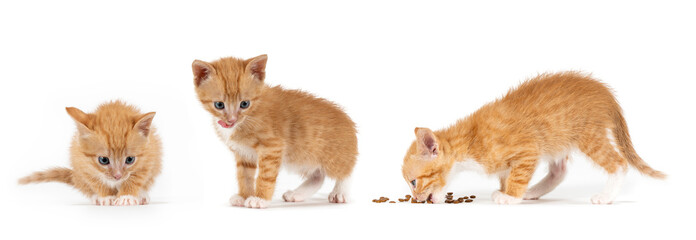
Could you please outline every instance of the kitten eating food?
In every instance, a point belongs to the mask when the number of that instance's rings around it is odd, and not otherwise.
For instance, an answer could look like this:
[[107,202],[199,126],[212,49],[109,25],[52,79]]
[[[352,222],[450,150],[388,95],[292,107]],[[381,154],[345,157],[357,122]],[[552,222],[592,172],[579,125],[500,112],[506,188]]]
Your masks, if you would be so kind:
[[96,205],[144,205],[149,203],[148,190],[161,170],[161,143],[151,124],[155,113],[153,112],[142,114],[134,107],[118,100],[100,105],[94,113],[86,113],[76,108],[69,107],[65,109],[75,122],[78,130],[71,143],[70,152],[71,168],[53,168],[49,170],[35,173],[19,180],[20,184],[55,181],[69,184],[91,198]]
[[[443,201],[443,192],[449,177],[462,170],[469,170],[499,177],[501,188],[492,195],[493,202],[500,204],[518,204],[524,199],[535,200],[553,190],[563,179],[567,171],[566,163],[571,152],[582,152],[609,174],[609,179],[603,191],[590,199],[593,204],[611,204],[618,194],[621,183],[630,165],[645,175],[660,179],[665,178],[665,174],[649,167],[637,154],[633,147],[625,119],[617,101],[607,86],[588,75],[576,72],[564,72],[553,74],[542,74],[509,91],[504,97],[484,106],[469,116],[442,130],[435,131],[425,128],[415,128],[416,140],[412,143],[405,156],[402,168],[403,176],[417,201],[431,200],[437,203]],[[528,184],[539,163],[549,163],[549,173],[541,182],[528,189]]]
[[288,90],[278,86],[272,87],[265,84],[267,55],[261,55],[250,59],[225,58],[209,63],[195,59],[192,65],[195,89],[203,106],[213,117],[213,123],[217,133],[221,139],[235,155],[237,169],[238,193],[230,198],[231,205],[252,208],[267,208],[274,191],[277,176],[281,165],[302,175],[306,180],[298,187],[283,194],[283,199],[288,202],[302,202],[320,189],[326,176],[335,179],[336,183],[328,198],[330,203],[345,203],[347,196],[347,182],[356,161],[357,153],[357,141],[355,125],[349,117],[334,103],[297,90]]

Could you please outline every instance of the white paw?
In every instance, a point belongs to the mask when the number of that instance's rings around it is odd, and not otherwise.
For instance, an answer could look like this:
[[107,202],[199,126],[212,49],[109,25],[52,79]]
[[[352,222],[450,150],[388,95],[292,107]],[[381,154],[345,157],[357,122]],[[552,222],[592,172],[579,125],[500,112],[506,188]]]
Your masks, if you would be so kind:
[[492,200],[497,204],[507,204],[505,205],[517,204],[521,203],[522,199],[523,198],[516,198],[506,194],[499,191],[495,191],[492,195]]
[[261,209],[263,208],[267,208],[269,204],[269,201],[267,201],[261,198],[257,197],[250,197],[246,199],[244,203],[244,206],[248,208],[257,208]]
[[306,196],[303,195],[291,190],[290,190],[283,194],[283,199],[287,202],[302,202],[304,201]]
[[146,205],[150,203],[150,198],[148,194],[143,192],[141,192],[139,196],[141,198],[140,203],[142,205]]
[[339,192],[331,192],[328,197],[329,202],[332,203],[346,203],[347,201],[347,196],[345,193]]
[[230,204],[233,206],[239,207],[243,207],[245,203],[245,199],[239,195],[238,194],[234,194],[236,195],[231,196],[229,200]]
[[597,194],[591,198],[591,202],[594,204],[612,204],[613,200],[613,198],[609,196],[607,196],[603,194]]
[[114,204],[116,198],[114,196],[98,197],[96,195],[92,197],[92,200],[96,205],[101,206],[110,206]]
[[523,197],[524,200],[539,200],[539,198],[543,195],[538,192],[531,190],[527,192],[526,192]]
[[443,194],[438,193],[438,194],[433,193],[431,199],[430,199],[434,204],[443,203],[445,200],[445,195]]
[[140,198],[134,196],[128,195],[124,195],[115,200],[114,205],[119,206],[131,206],[140,205]]

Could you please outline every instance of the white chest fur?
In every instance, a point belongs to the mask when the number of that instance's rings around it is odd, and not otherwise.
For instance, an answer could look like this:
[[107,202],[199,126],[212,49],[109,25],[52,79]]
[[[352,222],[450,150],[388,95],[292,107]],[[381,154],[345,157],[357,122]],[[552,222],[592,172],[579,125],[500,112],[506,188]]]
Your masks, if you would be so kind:
[[215,124],[215,128],[219,135],[222,139],[225,144],[233,151],[238,154],[250,160],[256,161],[257,157],[256,151],[251,147],[237,142],[232,140],[232,136],[235,134],[236,126],[231,128],[224,128],[218,124]]

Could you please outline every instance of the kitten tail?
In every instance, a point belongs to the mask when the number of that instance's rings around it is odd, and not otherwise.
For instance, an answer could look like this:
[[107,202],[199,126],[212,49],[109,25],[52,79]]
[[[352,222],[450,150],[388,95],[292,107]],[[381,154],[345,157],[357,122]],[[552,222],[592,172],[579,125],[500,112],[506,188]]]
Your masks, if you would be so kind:
[[656,170],[652,168],[640,158],[633,147],[628,130],[626,122],[620,109],[620,108],[615,112],[614,121],[615,126],[614,130],[616,137],[617,142],[621,149],[623,154],[627,159],[627,161],[641,173],[657,179],[664,179],[668,176],[664,173]]
[[52,181],[65,183],[70,185],[74,185],[72,179],[72,170],[68,168],[57,167],[44,171],[36,172],[28,176],[19,179],[18,183],[23,185],[24,184],[43,182],[50,182]]

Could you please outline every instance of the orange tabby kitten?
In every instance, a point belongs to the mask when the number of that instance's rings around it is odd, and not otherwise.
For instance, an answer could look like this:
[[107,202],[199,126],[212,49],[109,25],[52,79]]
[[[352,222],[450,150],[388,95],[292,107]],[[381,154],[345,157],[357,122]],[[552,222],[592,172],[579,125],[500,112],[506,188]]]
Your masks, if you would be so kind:
[[[505,97],[484,106],[476,112],[445,129],[434,132],[426,128],[415,128],[416,139],[409,149],[404,159],[403,174],[417,200],[431,199],[435,202],[441,202],[444,196],[443,191],[449,177],[460,170],[471,170],[499,176],[502,189],[493,193],[492,200],[499,204],[516,204],[525,199],[530,200],[537,199],[554,189],[564,178],[566,171],[566,161],[571,151],[579,150],[609,173],[609,180],[604,190],[590,199],[593,204],[611,204],[617,194],[629,164],[636,168],[642,173],[655,178],[665,178],[664,174],[651,168],[638,156],[633,147],[621,109],[608,87],[588,75],[575,72],[563,72],[555,74],[543,74],[524,83],[515,89],[509,91]],[[528,185],[538,163],[549,163],[549,173],[540,183],[528,189]]]
[[224,58],[211,63],[195,60],[192,65],[196,91],[202,104],[213,116],[213,121],[218,134],[235,155],[239,190],[238,194],[231,197],[229,202],[234,206],[243,206],[251,208],[266,208],[273,194],[277,175],[282,164],[302,175],[306,179],[299,187],[283,194],[283,200],[290,202],[299,202],[308,198],[320,188],[326,175],[336,180],[335,186],[328,198],[331,203],[345,203],[347,196],[347,181],[356,162],[357,150],[356,128],[353,122],[338,106],[328,101],[297,90],[287,90],[278,86],[270,87],[264,83],[267,55],[261,55],[250,59]]
[[161,143],[151,123],[155,114],[154,112],[142,114],[134,107],[118,101],[101,104],[94,113],[87,114],[76,108],[69,107],[65,109],[76,123],[78,130],[72,141],[70,151],[72,169],[66,168],[55,168],[41,172],[37,172],[19,180],[20,184],[55,181],[71,185],[93,199],[96,205],[131,205],[148,204],[149,200],[147,193],[161,169]]

